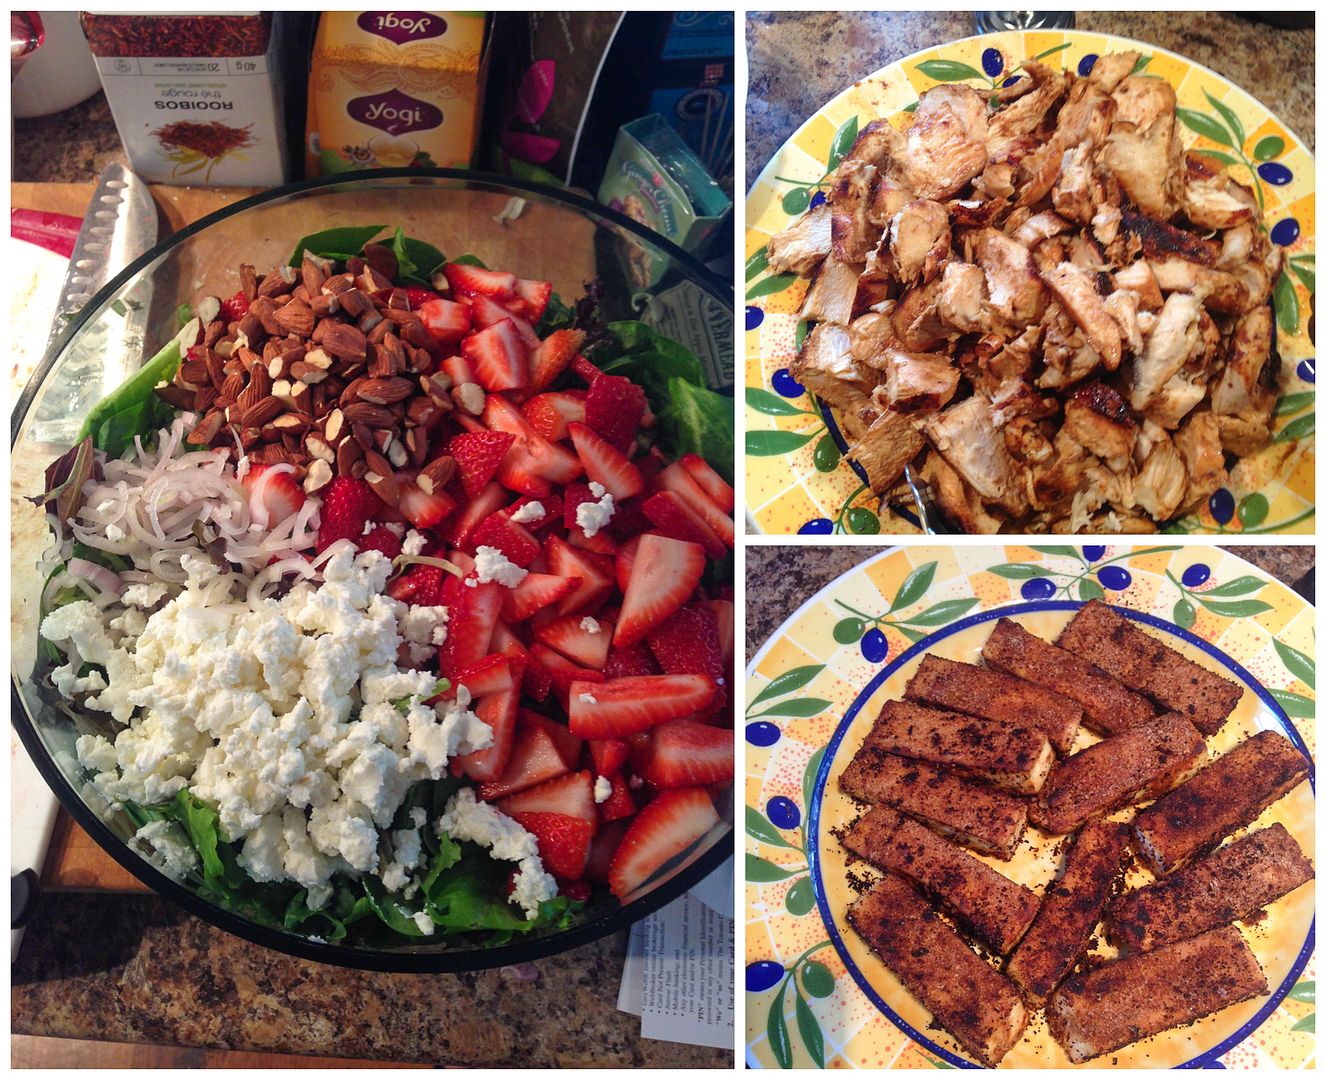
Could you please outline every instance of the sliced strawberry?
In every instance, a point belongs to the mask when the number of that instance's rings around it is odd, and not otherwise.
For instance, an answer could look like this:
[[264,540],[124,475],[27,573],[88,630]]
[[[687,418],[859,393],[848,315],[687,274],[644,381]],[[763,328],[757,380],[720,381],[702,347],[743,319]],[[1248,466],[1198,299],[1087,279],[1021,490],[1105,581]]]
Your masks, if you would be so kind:
[[591,381],[585,404],[587,425],[619,451],[629,454],[647,406],[644,390],[623,376],[599,375]]
[[687,718],[679,718],[659,725],[652,730],[653,738],[648,758],[640,771],[641,778],[660,790],[732,781],[734,775],[735,761],[732,730],[712,726]]
[[701,602],[699,606],[709,609],[714,614],[718,630],[720,647],[724,671],[731,670],[734,658],[734,604],[729,600],[710,600]]
[[438,606],[444,602],[444,587],[449,575],[439,567],[428,565],[416,565],[407,572],[393,580],[387,590],[391,598],[416,605],[429,606]]
[[709,705],[717,689],[715,682],[705,675],[661,675],[620,678],[597,684],[586,681],[572,683],[569,689],[568,721],[573,734],[587,739],[616,738],[644,730],[670,719],[695,713]]
[[593,380],[603,376],[603,372],[595,365],[582,355],[578,353],[571,358],[570,363],[571,370],[588,384],[592,384]]
[[567,541],[574,546],[594,553],[598,555],[610,557],[615,556],[618,544],[606,531],[598,530],[591,538],[578,526],[568,532]]
[[556,813],[521,813],[514,815],[516,821],[536,838],[542,862],[548,871],[557,877],[577,879],[584,874],[594,830],[593,825],[578,818]]
[[648,634],[646,640],[650,649],[664,672],[671,674],[706,674],[721,684],[726,672],[721,649],[717,619],[713,612],[702,606],[695,605],[682,608]]
[[221,302],[219,316],[229,322],[239,322],[249,310],[249,301],[245,292],[241,290]]
[[399,485],[398,508],[402,516],[418,529],[428,529],[434,527],[451,515],[456,508],[458,502],[441,489],[426,492],[414,482],[404,482]]
[[612,892],[620,899],[624,899],[666,864],[704,836],[721,822],[710,797],[702,788],[684,788],[661,793],[632,820],[611,863],[609,881]]
[[512,274],[466,264],[448,263],[442,270],[455,293],[466,296],[484,296],[498,300],[510,299],[516,295],[516,277]]
[[513,623],[522,622],[535,612],[557,602],[575,590],[579,584],[579,578],[568,578],[549,574],[529,573],[518,585],[508,591],[503,603],[502,614],[503,618]]
[[439,664],[441,672],[446,678],[453,678],[460,672],[466,670],[488,654],[493,630],[501,609],[505,589],[498,581],[472,585],[467,583],[456,590],[457,598],[450,610],[447,637],[439,652]]
[[696,511],[680,497],[671,491],[661,491],[644,500],[643,511],[659,532],[672,538],[702,545],[707,555],[713,558],[720,558],[725,554],[726,548],[722,540]]
[[490,694],[508,692],[519,686],[523,672],[523,663],[501,653],[491,653],[454,676],[453,682],[466,688],[474,698],[480,698]]
[[583,471],[579,458],[562,447],[549,441],[535,431],[518,407],[499,394],[490,394],[486,401],[483,421],[489,428],[513,434],[517,441],[498,473],[498,479],[508,487],[537,499],[550,493],[552,483],[565,484],[575,480]]
[[[251,465],[241,484],[248,490],[250,514],[254,523],[266,529],[275,527],[298,512],[305,502],[306,494],[293,477],[293,465]],[[353,539],[360,540],[358,534]]]
[[540,543],[520,524],[509,520],[502,514],[496,513],[489,516],[472,534],[471,543],[474,547],[487,546],[500,550],[508,560],[522,568],[526,567],[541,553]]
[[624,819],[600,825],[592,843],[584,874],[587,881],[607,882],[612,860],[630,823]]
[[614,512],[607,526],[607,532],[620,544],[633,540],[642,533],[653,529],[653,524],[643,510],[645,500],[642,496],[614,504]]
[[703,548],[697,545],[649,533],[642,535],[634,560],[630,579],[626,588],[614,636],[614,644],[620,646],[634,644],[685,604],[703,576],[706,562]]
[[577,391],[559,391],[538,394],[524,403],[522,409],[532,428],[545,438],[555,441],[563,440],[569,436],[568,425],[573,422],[583,422],[585,418],[584,393]]
[[411,300],[411,308],[417,312],[425,328],[436,342],[445,345],[453,345],[461,341],[472,329],[471,311],[466,305],[442,298],[426,299],[417,307]]
[[598,817],[594,796],[594,778],[588,771],[581,771],[560,776],[503,799],[498,805],[498,809],[510,816],[526,813],[557,813],[579,818],[593,825],[597,825]]
[[357,543],[363,535],[364,526],[386,511],[386,507],[364,481],[347,476],[337,476],[330,483],[322,500],[317,548],[320,553],[337,540],[350,538]]
[[612,495],[615,502],[625,500],[639,494],[643,489],[643,480],[638,470],[622,452],[585,425],[572,422],[568,428],[578,456],[590,481],[599,483]]
[[733,488],[699,455],[691,453],[680,457],[680,463],[719,510],[729,514],[733,511],[735,500]]
[[472,779],[482,782],[496,781],[504,774],[512,756],[519,702],[519,689],[513,686],[510,690],[489,694],[478,701],[473,707],[474,714],[492,729],[493,741],[489,747],[456,758],[461,771]]
[[537,729],[527,729],[516,732],[506,768],[497,780],[479,784],[478,799],[492,801],[536,785],[568,771],[554,742],[545,732]]
[[571,881],[557,880],[558,895],[579,902],[586,902],[592,897],[593,887],[588,881]]
[[630,817],[636,813],[637,807],[624,777],[620,772],[608,777],[613,789],[608,799],[598,805],[599,823],[606,823]]
[[488,391],[520,390],[529,386],[530,374],[527,347],[510,317],[504,321],[472,334],[462,341],[462,354],[473,366],[477,382]]
[[543,667],[538,663],[525,646],[506,624],[499,620],[494,626],[489,648],[521,662],[525,664],[522,685],[526,694],[538,701],[545,700],[552,686],[551,678]]
[[597,670],[580,668],[552,649],[537,642],[530,646],[529,650],[534,661],[546,671],[551,679],[553,691],[565,708],[569,702],[571,685],[577,682],[586,683],[600,682],[604,680],[603,674]]
[[619,772],[628,760],[631,745],[624,740],[614,739],[600,739],[587,742],[596,774],[607,776]]
[[592,611],[611,594],[614,583],[612,577],[593,554],[578,551],[564,540],[551,534],[544,542],[544,552],[550,571],[563,577],[574,577],[580,580],[579,588],[559,602],[558,613],[562,615]]
[[529,319],[536,322],[542,317],[548,305],[553,291],[551,282],[518,278],[516,282],[516,293],[525,303]]
[[612,623],[600,622],[598,630],[592,632],[583,626],[584,617],[577,615],[569,615],[554,620],[536,630],[536,639],[584,667],[601,670],[606,662],[612,631]]
[[534,727],[542,730],[549,735],[569,769],[574,769],[580,762],[584,742],[570,733],[567,725],[528,709],[521,709],[518,719],[518,729]]
[[471,434],[465,433],[454,436],[447,445],[446,452],[455,460],[460,478],[466,494],[473,498],[481,492],[492,478],[515,440],[515,435],[502,431],[485,431]]
[[417,312],[424,304],[432,300],[441,299],[440,294],[435,290],[419,286],[405,286],[405,291],[410,310]]
[[518,498],[502,512],[509,518],[528,505],[537,501],[542,508],[544,513],[539,518],[523,522],[526,528],[533,532],[541,530],[549,525],[561,520],[563,511],[563,504],[561,498],[555,495],[550,495],[540,499],[524,496]]
[[661,471],[657,479],[660,486],[675,493],[703,519],[729,549],[735,544],[735,528],[730,514],[721,509],[712,501],[689,471],[679,463],[674,463]]
[[[442,370],[452,381],[456,385],[476,382],[477,378],[470,362],[462,356],[457,355],[444,359],[442,363]],[[454,414],[458,421],[463,422],[469,418],[462,414]]]
[[531,324],[518,313],[485,297],[475,297],[472,302],[471,311],[476,327],[487,328],[509,319],[525,347],[527,355],[538,349],[541,343]]
[[375,550],[380,552],[392,560],[402,552],[402,539],[385,526],[378,525],[358,541],[358,547],[360,551]]
[[630,676],[659,674],[660,670],[651,653],[642,643],[620,648],[612,647],[602,671],[610,678]]
[[544,340],[531,358],[532,373],[531,386],[536,391],[546,389],[569,365],[586,338],[584,331],[565,329],[555,331]]
[[446,529],[445,534],[449,542],[459,548],[471,546],[471,539],[474,532],[486,518],[506,505],[510,494],[499,484],[495,482],[488,484],[477,497],[473,498],[460,515],[452,519]]

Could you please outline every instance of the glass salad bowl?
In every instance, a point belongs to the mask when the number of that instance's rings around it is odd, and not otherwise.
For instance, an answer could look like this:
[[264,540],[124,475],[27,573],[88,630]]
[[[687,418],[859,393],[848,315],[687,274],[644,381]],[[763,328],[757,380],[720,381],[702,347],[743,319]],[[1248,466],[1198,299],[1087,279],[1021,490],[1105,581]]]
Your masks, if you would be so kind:
[[[175,233],[133,262],[77,313],[26,387],[13,413],[11,431],[11,625],[12,721],[30,755],[69,813],[109,854],[150,888],[222,929],[265,946],[321,962],[372,969],[417,972],[471,970],[524,961],[559,952],[625,927],[677,897],[722,863],[732,852],[733,799],[730,790],[715,799],[719,823],[623,901],[596,892],[568,927],[519,932],[502,942],[441,936],[369,944],[336,944],[241,917],[201,893],[202,879],[172,870],[132,839],[137,829],[123,808],[105,803],[74,755],[80,720],[36,675],[40,599],[44,583],[36,567],[49,538],[43,512],[24,498],[42,493],[45,468],[69,448],[90,409],[176,335],[183,307],[206,295],[228,296],[235,291],[238,266],[247,262],[262,270],[287,262],[298,238],[327,229],[379,223],[425,240],[454,258],[464,253],[529,278],[547,280],[568,304],[582,296],[587,282],[598,281],[599,303],[606,320],[637,319],[688,347],[699,361],[711,389],[731,386],[733,365],[733,287],[674,245],[611,209],[546,186],[452,170],[379,170],[286,186],[240,201]],[[667,270],[647,291],[634,285],[630,268],[644,255]],[[731,459],[720,465],[731,476]]]

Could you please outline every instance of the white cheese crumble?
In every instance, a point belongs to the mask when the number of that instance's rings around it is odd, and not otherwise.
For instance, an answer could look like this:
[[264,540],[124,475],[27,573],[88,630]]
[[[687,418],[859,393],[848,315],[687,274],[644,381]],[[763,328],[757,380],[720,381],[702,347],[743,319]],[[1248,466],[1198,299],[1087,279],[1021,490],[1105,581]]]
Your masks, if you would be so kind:
[[518,823],[489,804],[477,801],[471,788],[463,788],[452,797],[437,823],[437,831],[459,841],[470,841],[488,849],[492,858],[519,863],[510,900],[522,907],[531,919],[538,914],[540,901],[553,898],[557,892],[556,880],[543,869],[535,837]]
[[611,796],[613,788],[611,781],[607,778],[601,775],[596,777],[594,788],[594,801],[599,804],[606,802]]
[[479,546],[475,556],[475,573],[478,579],[466,577],[465,582],[466,586],[475,587],[480,583],[497,582],[508,588],[513,588],[521,583],[528,574],[527,570],[521,568],[507,559],[503,552],[496,548],[485,546]]
[[148,822],[134,834],[133,841],[140,845],[147,845],[159,858],[163,868],[172,877],[181,878],[198,866],[198,857],[183,830],[177,823],[161,820]]
[[597,704],[598,702],[596,697],[591,692],[583,692],[578,695],[578,700],[586,704]]
[[419,555],[427,544],[427,538],[422,534],[417,531],[412,529],[406,534],[402,544],[402,553],[406,555]]
[[371,534],[374,529],[378,527],[377,523],[371,520],[365,522],[361,536],[365,537]]
[[596,502],[584,501],[576,507],[576,522],[583,530],[587,538],[592,538],[608,523],[614,512],[613,499],[604,486],[596,482],[589,482],[590,493],[596,498]]
[[511,514],[509,520],[516,523],[525,524],[540,520],[547,515],[543,503],[536,501],[527,503]]
[[597,620],[590,616],[584,616],[579,625],[581,629],[589,633],[596,634],[601,632],[601,626]]
[[408,643],[423,645],[441,646],[446,639],[449,612],[445,606],[416,605],[409,607],[400,620],[400,630],[402,638]]

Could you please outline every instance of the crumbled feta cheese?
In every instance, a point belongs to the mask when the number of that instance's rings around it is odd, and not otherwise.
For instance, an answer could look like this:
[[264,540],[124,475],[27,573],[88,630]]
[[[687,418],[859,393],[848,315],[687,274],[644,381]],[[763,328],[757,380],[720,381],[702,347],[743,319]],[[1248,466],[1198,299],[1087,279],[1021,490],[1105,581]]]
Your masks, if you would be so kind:
[[371,534],[374,529],[378,527],[376,522],[370,520],[365,522],[361,536],[367,536]]
[[513,819],[502,813],[490,804],[476,801],[473,789],[463,788],[451,798],[437,823],[437,831],[459,841],[470,841],[488,849],[492,857],[499,860],[517,862],[519,867],[510,899],[521,906],[529,917],[537,915],[540,902],[557,895],[556,881],[544,870],[535,837]]
[[169,876],[180,878],[197,868],[199,860],[182,828],[177,823],[162,820],[148,822],[134,834],[133,840],[140,844],[147,844],[160,860]]
[[123,605],[147,609],[155,606],[166,597],[168,590],[166,585],[158,583],[141,583],[129,585],[124,590],[119,598]]
[[598,704],[597,699],[591,692],[583,692],[578,695],[579,701],[586,704]]
[[388,522],[385,526],[387,530],[399,539],[405,534],[405,527],[403,523],[397,522]]
[[592,538],[608,523],[614,512],[613,498],[599,482],[591,482],[589,486],[591,493],[597,501],[586,501],[579,504],[576,509],[576,523],[582,528],[587,538]]
[[399,619],[401,635],[406,642],[426,645],[441,646],[446,639],[449,612],[445,606],[416,605],[406,607]]
[[106,539],[115,542],[123,540],[126,534],[123,529],[113,523],[108,523],[105,527],[105,533]]
[[402,553],[408,555],[419,555],[427,544],[427,538],[422,534],[417,531],[412,529],[406,535],[402,544]]
[[542,502],[532,501],[527,503],[511,514],[509,520],[516,523],[525,524],[540,520],[547,515]]
[[[486,583],[496,581],[508,588],[513,588],[523,581],[529,572],[510,561],[500,549],[487,546],[478,546],[475,557],[475,571],[478,583]],[[466,578],[466,585],[474,585],[474,579]]]
[[596,777],[594,788],[594,798],[595,802],[600,804],[607,801],[611,796],[613,788],[611,781],[607,778],[601,775]]
[[643,787],[643,782],[642,778],[636,775],[631,775],[628,780],[628,787],[634,790]]
[[601,632],[601,626],[597,620],[590,616],[584,616],[580,622],[580,628],[589,633],[596,634]]
[[432,919],[425,912],[421,911],[412,915],[413,920],[422,934],[432,936],[435,932],[435,925]]

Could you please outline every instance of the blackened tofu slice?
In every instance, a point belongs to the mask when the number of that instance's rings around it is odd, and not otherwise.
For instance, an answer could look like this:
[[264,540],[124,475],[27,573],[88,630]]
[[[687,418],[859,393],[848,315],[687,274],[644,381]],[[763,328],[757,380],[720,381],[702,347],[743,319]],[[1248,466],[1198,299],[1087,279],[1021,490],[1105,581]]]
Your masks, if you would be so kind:
[[1183,715],[1205,736],[1217,732],[1240,701],[1243,691],[1241,686],[1191,661],[1102,602],[1094,600],[1087,603],[1068,624],[1057,641],[1058,646],[1080,656],[1159,703],[1165,710]]
[[1027,725],[1005,724],[900,701],[889,701],[883,706],[870,738],[881,749],[957,770],[1015,793],[1034,794],[1040,791],[1055,760],[1052,746],[1042,731]]
[[1036,914],[1039,902],[1032,891],[1013,881],[943,837],[887,807],[876,807],[865,814],[843,834],[842,843],[850,852],[873,865],[908,877],[934,896],[964,924],[1001,954],[1007,954],[1023,936]]
[[1127,956],[1083,974],[1070,976],[1047,1002],[1047,1018],[1051,1032],[1073,1063],[1080,1063],[1180,1025],[1187,1024],[1245,1000],[1267,993],[1267,981],[1252,951],[1237,930],[1229,926],[1150,952]]
[[943,1027],[980,1063],[993,1069],[1020,1038],[1028,1020],[1027,1008],[1014,985],[973,952],[954,929],[945,923],[905,879],[888,873],[881,882],[849,908],[848,921],[863,940]]
[[976,665],[963,663],[927,654],[907,685],[905,697],[939,707],[1013,725],[1027,725],[1041,730],[1059,752],[1064,753],[1071,749],[1082,719],[1082,708],[1073,701],[1016,677]]
[[1129,836],[1126,823],[1098,822],[1087,825],[1077,834],[1061,877],[1048,887],[1037,917],[1005,968],[1005,973],[1019,985],[1030,1003],[1039,1007],[1070,971],[1085,951],[1117,879]]
[[1248,916],[1314,878],[1314,869],[1283,825],[1277,823],[1266,829],[1250,834],[1181,869],[1165,879],[1123,895],[1110,906],[1111,936],[1125,951],[1144,952],[1188,938]]
[[1056,834],[1070,833],[1086,822],[1132,804],[1159,796],[1185,779],[1205,762],[1205,743],[1197,729],[1179,714],[1166,714],[1117,734],[1059,762],[1051,773],[1040,799],[1033,801],[1028,811],[1032,822],[1048,832]]
[[1215,846],[1225,837],[1255,819],[1262,810],[1288,793],[1309,775],[1309,762],[1282,734],[1264,730],[1252,736],[1137,815],[1134,825],[1139,850],[1157,874],[1167,875],[1191,857]]
[[1043,687],[1081,705],[1085,724],[1104,734],[1113,734],[1153,717],[1157,712],[1147,697],[1133,691],[1093,663],[1041,639],[1009,619],[1000,619],[983,649],[983,657],[989,666]]
[[937,833],[974,850],[1004,859],[1012,858],[1028,822],[1025,800],[920,761],[899,757],[883,750],[868,740],[840,776],[839,788],[852,798],[865,803],[889,805],[918,820]]

